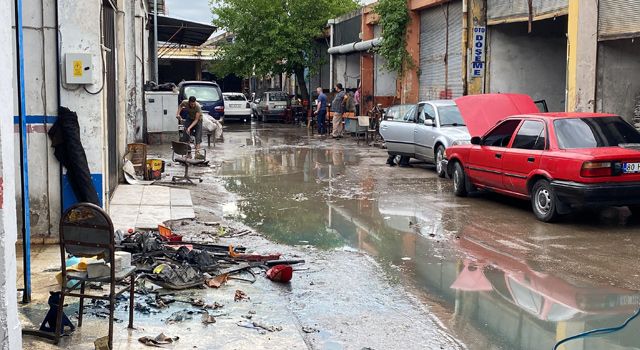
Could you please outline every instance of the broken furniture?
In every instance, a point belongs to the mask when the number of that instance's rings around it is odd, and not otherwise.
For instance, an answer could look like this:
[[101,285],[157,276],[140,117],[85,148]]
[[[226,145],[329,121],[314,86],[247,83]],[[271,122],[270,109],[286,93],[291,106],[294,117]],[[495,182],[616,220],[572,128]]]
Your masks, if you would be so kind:
[[[135,267],[128,267],[124,266],[118,271],[116,264],[116,253],[114,228],[110,218],[100,207],[89,203],[80,203],[69,208],[63,215],[60,222],[60,243],[62,278],[60,297],[58,305],[55,339],[55,344],[59,342],[62,330],[62,320],[65,297],[76,297],[80,299],[78,322],[78,328],[82,325],[85,298],[109,301],[109,329],[108,340],[109,348],[113,350],[113,327],[116,298],[129,289],[129,328],[133,328],[133,321],[135,276]],[[110,263],[110,270],[108,276],[89,279],[87,271],[67,271],[66,260],[68,254],[78,257],[98,257]],[[85,294],[85,284],[93,282],[109,284],[109,291],[108,295]],[[127,287],[116,290],[116,284],[122,284],[127,283]],[[130,278],[128,282],[124,282],[126,278]],[[73,281],[70,288],[69,281]]]
[[190,177],[188,173],[189,171],[189,167],[195,165],[201,165],[206,163],[206,150],[201,150],[204,151],[204,159],[195,159],[195,154],[194,158],[190,158],[192,153],[191,145],[187,143],[174,141],[172,143],[173,155],[172,157],[173,161],[185,165],[185,172],[184,176],[175,176],[172,178],[172,182],[182,181],[194,184],[192,180],[197,180],[202,183],[202,179],[198,177]]
[[136,175],[142,178],[147,179],[147,145],[143,143],[132,143],[127,146],[128,151],[125,157],[131,161],[134,167]]

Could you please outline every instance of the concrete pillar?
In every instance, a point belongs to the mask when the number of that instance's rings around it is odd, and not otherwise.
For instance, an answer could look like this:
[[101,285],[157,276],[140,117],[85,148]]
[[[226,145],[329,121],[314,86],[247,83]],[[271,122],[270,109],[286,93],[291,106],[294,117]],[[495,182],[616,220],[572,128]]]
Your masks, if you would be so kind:
[[[486,66],[486,47],[487,43],[486,38],[486,0],[468,0],[467,19],[467,39],[466,44],[463,49],[467,52],[467,57],[466,61],[468,64],[463,74],[466,74],[467,79],[467,94],[480,94],[484,93],[485,77],[487,73]],[[481,45],[484,40],[484,46],[476,48],[477,45]]]
[[14,32],[11,27],[13,13],[10,1],[0,1],[0,62],[4,62],[0,67],[0,76],[5,78],[0,80],[0,97],[3,101],[0,105],[0,349],[18,349],[22,347],[21,329],[18,317],[17,307],[16,264],[16,252],[15,247],[17,236],[15,182],[13,106],[14,96],[13,80],[8,78],[13,76],[14,66],[12,65],[14,52],[13,39]]
[[595,111],[595,103],[597,74],[597,56],[598,0],[569,0],[568,39],[567,88],[566,105],[566,111],[591,112]]
[[409,103],[415,103],[418,101],[419,93],[419,78],[418,74],[420,61],[420,13],[417,11],[410,11],[410,22],[407,29],[406,47],[409,54],[415,65],[413,69],[406,69],[399,85],[399,90],[400,101],[402,104]]

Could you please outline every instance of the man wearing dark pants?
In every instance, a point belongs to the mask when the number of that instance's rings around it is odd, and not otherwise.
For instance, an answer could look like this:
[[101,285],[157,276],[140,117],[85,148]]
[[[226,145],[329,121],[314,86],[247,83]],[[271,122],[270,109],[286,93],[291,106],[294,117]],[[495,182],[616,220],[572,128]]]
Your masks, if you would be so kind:
[[195,146],[196,154],[197,156],[202,140],[202,110],[200,105],[196,100],[195,96],[191,96],[189,99],[184,101],[180,104],[175,117],[181,122],[184,128],[184,131],[180,140],[182,142],[189,143],[192,133],[195,138]]
[[317,103],[317,107],[316,111],[318,127],[318,132],[321,136],[326,134],[326,116],[327,98],[323,91],[321,87],[318,87],[317,90],[318,96]]

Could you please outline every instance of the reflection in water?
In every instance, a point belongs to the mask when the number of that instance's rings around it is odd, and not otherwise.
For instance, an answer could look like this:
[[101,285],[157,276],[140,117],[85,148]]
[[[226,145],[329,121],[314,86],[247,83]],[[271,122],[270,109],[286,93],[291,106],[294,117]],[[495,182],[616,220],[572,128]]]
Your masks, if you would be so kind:
[[[225,176],[227,189],[240,195],[235,218],[257,228],[272,240],[288,244],[308,243],[322,248],[351,247],[375,256],[391,277],[399,271],[391,266],[402,265],[403,279],[444,306],[452,316],[450,327],[470,348],[535,349],[551,349],[557,340],[590,329],[618,324],[631,314],[640,302],[640,292],[617,288],[597,286],[565,280],[531,266],[521,251],[494,248],[499,229],[504,232],[518,229],[505,222],[498,229],[485,222],[483,217],[462,217],[457,206],[442,199],[442,180],[435,180],[426,187],[423,181],[419,184],[410,179],[384,179],[371,174],[351,173],[360,160],[349,152],[338,149],[312,149],[303,147],[258,150],[254,155],[223,164],[220,175]],[[639,323],[633,323],[621,332],[603,337],[593,337],[567,344],[565,349],[636,349],[640,344],[637,333],[640,329]]]

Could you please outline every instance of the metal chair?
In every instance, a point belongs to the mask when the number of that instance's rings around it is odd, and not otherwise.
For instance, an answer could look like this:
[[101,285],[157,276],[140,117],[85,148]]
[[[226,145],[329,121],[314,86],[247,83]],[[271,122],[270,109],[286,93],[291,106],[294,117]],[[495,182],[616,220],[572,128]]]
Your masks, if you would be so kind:
[[172,141],[173,156],[172,157],[173,161],[185,165],[185,172],[184,176],[175,176],[172,178],[172,182],[176,182],[180,181],[187,182],[191,184],[195,183],[191,180],[197,180],[202,183],[202,179],[198,177],[190,177],[188,173],[190,165],[197,165],[206,163],[206,150],[201,150],[204,151],[204,159],[194,159],[190,158],[192,153],[190,144],[182,142]]
[[[135,290],[135,267],[128,267],[116,272],[115,255],[116,250],[113,224],[106,212],[96,205],[89,203],[79,203],[66,210],[62,216],[59,227],[62,277],[61,289],[56,322],[55,343],[58,344],[63,330],[62,321],[65,297],[76,297],[80,299],[78,322],[78,327],[82,326],[84,303],[85,298],[109,301],[109,327],[108,342],[109,348],[113,350],[113,327],[116,298],[129,289],[129,321],[128,328],[133,329],[134,294]],[[77,257],[91,257],[96,256],[110,262],[110,271],[108,276],[96,278],[89,278],[86,271],[79,272],[67,271],[66,263],[67,253]],[[108,295],[85,294],[85,285],[90,282],[109,283],[110,287]],[[130,278],[127,287],[116,290],[116,284],[123,284],[126,278]],[[77,292],[78,285],[81,289]]]

